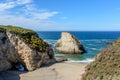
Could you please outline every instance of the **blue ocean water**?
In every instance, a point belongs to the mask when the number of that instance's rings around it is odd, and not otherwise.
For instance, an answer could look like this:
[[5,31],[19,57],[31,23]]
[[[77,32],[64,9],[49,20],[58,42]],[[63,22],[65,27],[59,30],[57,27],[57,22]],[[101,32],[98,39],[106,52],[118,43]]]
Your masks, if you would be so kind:
[[[105,31],[101,32],[103,31],[96,32],[98,31],[95,32],[94,30],[94,32],[90,31],[82,31],[84,32],[80,31],[76,31],[76,32],[71,31],[70,33],[71,33],[76,37],[78,38],[76,39],[79,39],[85,48],[87,52],[87,53],[80,55],[82,54],[60,54],[56,52],[55,51],[55,56],[63,55],[64,56],[68,58],[68,60],[72,62],[72,61],[75,62],[73,61],[78,62],[88,62],[92,61],[95,55],[99,53],[100,49],[101,50],[109,44],[107,44],[103,41],[113,41],[120,37],[120,33],[119,31],[113,32],[115,31],[108,31],[110,32]],[[38,31],[39,36],[47,42],[52,45],[53,49],[54,49],[56,41],[61,37],[61,31],[52,31],[54,32],[50,31]]]

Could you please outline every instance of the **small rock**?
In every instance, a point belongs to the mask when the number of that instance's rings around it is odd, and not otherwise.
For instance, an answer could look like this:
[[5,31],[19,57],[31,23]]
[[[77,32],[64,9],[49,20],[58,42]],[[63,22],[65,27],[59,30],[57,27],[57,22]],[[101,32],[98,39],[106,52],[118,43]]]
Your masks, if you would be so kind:
[[69,60],[65,57],[63,56],[57,56],[56,59],[57,62],[61,62]]
[[107,40],[103,40],[104,43],[108,44],[112,44],[113,42]]

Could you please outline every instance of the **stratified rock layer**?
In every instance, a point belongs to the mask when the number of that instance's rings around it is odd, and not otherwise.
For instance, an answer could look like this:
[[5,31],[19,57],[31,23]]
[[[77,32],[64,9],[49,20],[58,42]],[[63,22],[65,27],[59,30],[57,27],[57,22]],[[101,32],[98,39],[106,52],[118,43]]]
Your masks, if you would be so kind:
[[86,67],[86,72],[83,76],[82,80],[120,80],[120,39],[117,40],[107,47],[102,50],[95,58],[95,60]]
[[55,45],[55,50],[58,52],[63,53],[76,54],[81,54],[85,52],[85,50],[82,44],[71,34],[67,32],[62,32],[61,39],[58,40]]
[[[50,45],[49,45],[41,39],[39,38],[35,32],[25,29],[16,27],[7,26],[3,26],[1,27],[0,28],[0,71],[8,70],[9,69],[14,66],[16,65],[14,64],[20,63],[24,66],[25,66],[26,69],[30,71],[34,70],[38,68],[43,64],[47,64],[48,63],[53,62],[55,61],[53,51]],[[20,31],[19,31],[17,30],[21,30],[21,33]],[[22,30],[24,31],[23,33]],[[35,40],[32,40],[33,39]]]

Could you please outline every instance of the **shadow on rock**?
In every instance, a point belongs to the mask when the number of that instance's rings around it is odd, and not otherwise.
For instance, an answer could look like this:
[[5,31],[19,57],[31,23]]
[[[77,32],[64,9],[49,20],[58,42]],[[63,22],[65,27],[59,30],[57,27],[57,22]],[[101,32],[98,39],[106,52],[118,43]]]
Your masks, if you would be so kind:
[[24,72],[14,71],[3,71],[5,72],[0,72],[0,80],[20,80],[20,76],[19,75]]

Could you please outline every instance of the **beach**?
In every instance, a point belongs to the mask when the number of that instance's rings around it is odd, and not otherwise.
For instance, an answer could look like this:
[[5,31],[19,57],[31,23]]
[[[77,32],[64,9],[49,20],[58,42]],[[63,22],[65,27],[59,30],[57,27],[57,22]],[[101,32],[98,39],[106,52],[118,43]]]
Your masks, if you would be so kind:
[[81,80],[81,77],[85,70],[85,66],[87,65],[86,63],[72,62],[62,62],[60,63],[56,63],[51,65],[47,65],[40,68],[34,71],[22,73],[17,71],[8,71],[1,73],[0,74],[0,80]]

